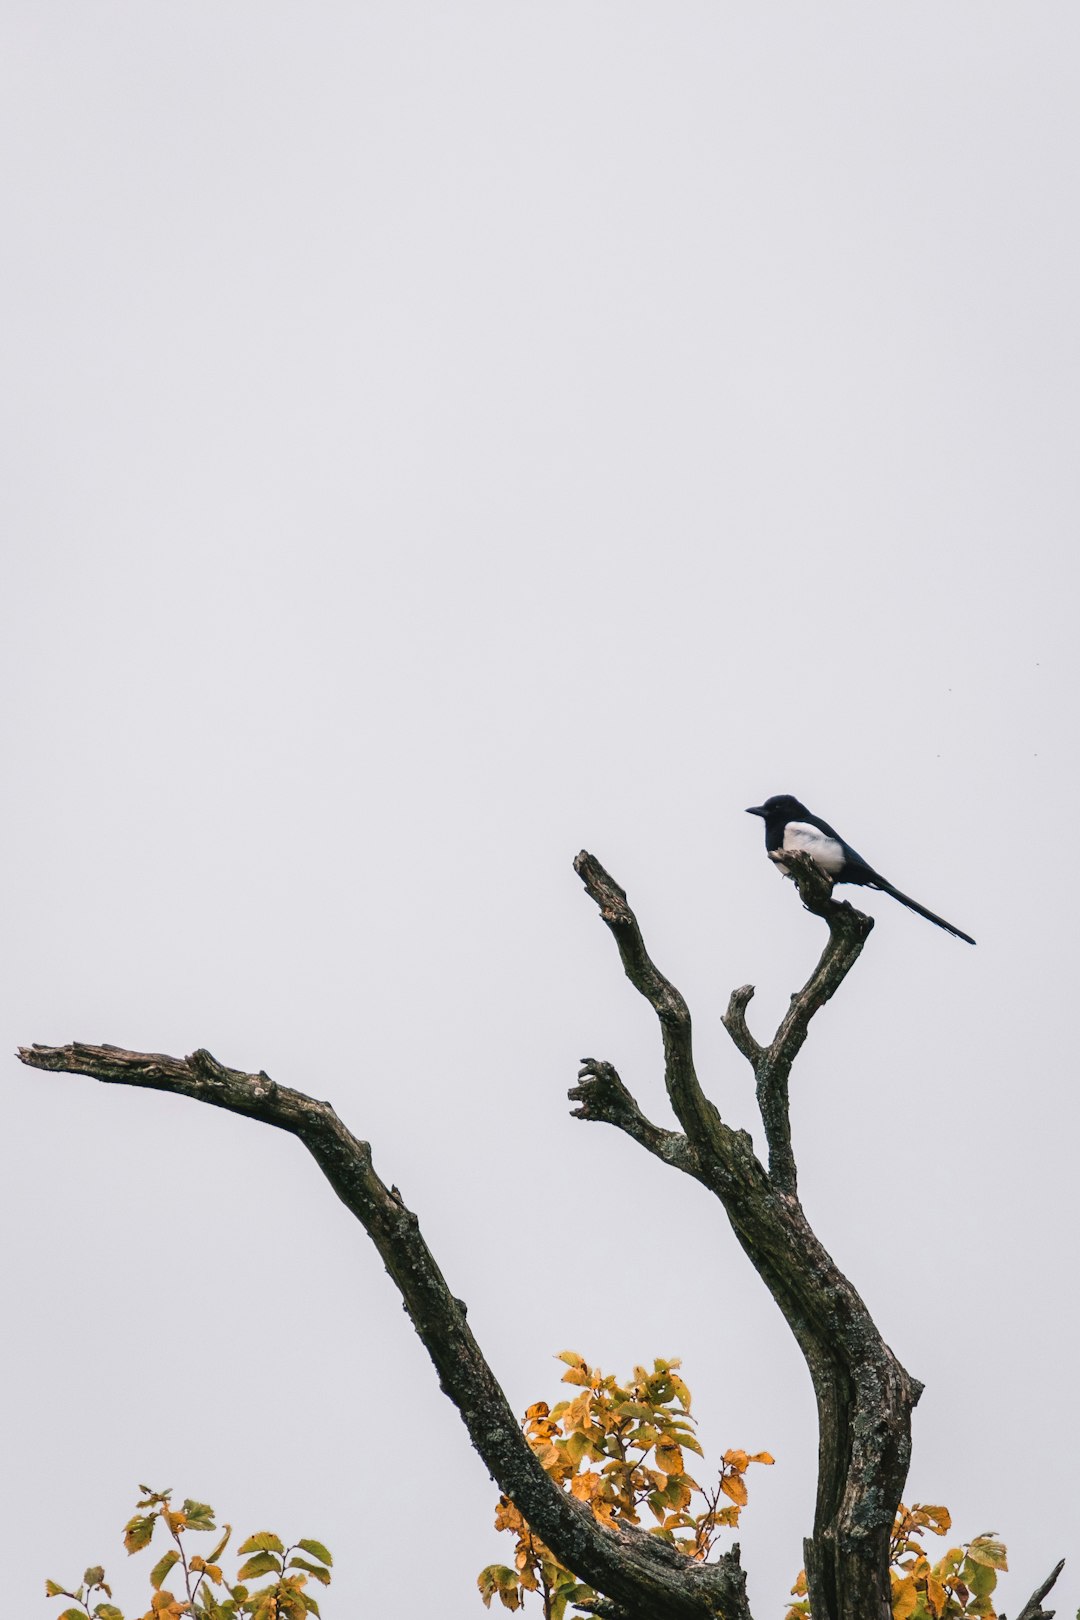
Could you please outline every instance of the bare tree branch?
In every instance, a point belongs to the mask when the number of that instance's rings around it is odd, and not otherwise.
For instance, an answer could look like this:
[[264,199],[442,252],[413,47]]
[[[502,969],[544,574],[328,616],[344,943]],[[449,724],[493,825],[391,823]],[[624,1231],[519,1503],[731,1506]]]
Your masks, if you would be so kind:
[[664,1542],[628,1525],[612,1531],[600,1525],[589,1509],[558,1488],[541,1467],[466,1321],[466,1306],[454,1296],[420,1233],[417,1217],[373,1169],[370,1146],[349,1133],[330,1105],[272,1081],[265,1073],[250,1074],[223,1066],[203,1049],[186,1058],[75,1043],[59,1048],[35,1046],[18,1050],[20,1059],[33,1068],[87,1075],[105,1082],[174,1093],[262,1121],[296,1135],[313,1156],[337,1194],[370,1235],[435,1366],[443,1390],[457,1406],[473,1444],[500,1487],[567,1567],[607,1596],[632,1620],[750,1620],[743,1572],[736,1552],[713,1564],[697,1564]]
[[746,1020],[746,1009],[755,992],[755,985],[747,984],[733,990],[729,999],[728,1009],[722,1020],[737,1048],[748,1060],[755,1069],[766,1049],[761,1046],[750,1032]]
[[[885,1344],[864,1302],[819,1241],[799,1201],[789,1119],[788,1077],[815,1013],[839,988],[868,938],[873,920],[833,899],[829,881],[808,856],[784,855],[805,906],[826,921],[830,937],[814,972],[796,995],[768,1047],[752,1036],[746,1017],[753,986],[733,991],[724,1021],[734,1043],[752,1066],[769,1152],[769,1169],[758,1160],[748,1133],[727,1126],[700,1086],[693,1062],[690,1014],[684,998],[653,964],[625,893],[596,860],[583,851],[574,864],[616,942],[626,975],[655,1010],[661,1027],[667,1092],[683,1131],[664,1130],[647,1119],[610,1063],[585,1059],[571,1096],[577,1118],[613,1124],[655,1156],[694,1177],[720,1200],[737,1239],[772,1294],[804,1355],[814,1387],[819,1415],[819,1470],[813,1535],[803,1544],[809,1597],[815,1620],[890,1620],[889,1543],[910,1457],[910,1417],[922,1390]],[[32,1067],[91,1075],[104,1081],[175,1092],[289,1130],[307,1146],[338,1195],[370,1234],[448,1393],[496,1482],[565,1565],[603,1594],[594,1611],[615,1620],[750,1620],[737,1546],[714,1564],[701,1564],[633,1527],[606,1528],[548,1478],[531,1449],[419,1231],[416,1217],[373,1170],[370,1146],[349,1134],[330,1106],[257,1075],[226,1068],[202,1050],[185,1059],[79,1044],[21,1049],[19,1056]],[[1040,1604],[1061,1571],[1060,1564],[1026,1606],[1018,1620],[1052,1620]]]
[[655,966],[647,953],[638,923],[622,889],[591,854],[582,850],[573,864],[615,940],[628,979],[655,1009],[661,1026],[665,1063],[665,1078],[671,1105],[691,1144],[704,1148],[715,1148],[720,1122],[716,1109],[701,1090],[694,1067],[690,1013],[683,997]]
[[811,1018],[836,992],[857,959],[875,923],[848,903],[833,900],[831,881],[809,854],[784,852],[784,861],[807,909],[826,920],[830,935],[818,964],[803,988],[792,996],[790,1005],[770,1045],[763,1047],[751,1036],[744,1015],[755,988],[748,985],[734,991],[723,1021],[733,1041],[754,1069],[757,1101],[768,1143],[770,1176],[781,1189],[794,1193],[797,1185],[797,1171],[791,1143],[789,1097],[789,1079],[792,1065],[806,1038]]
[[[1054,1620],[1056,1611],[1042,1609],[1042,1602],[1056,1582],[1065,1564],[1065,1559],[1061,1559],[1050,1574],[1031,1596],[1018,1616],[1016,1620]],[[998,1620],[1008,1620],[1003,1613]]]
[[572,1117],[586,1120],[601,1121],[615,1125],[664,1162],[695,1174],[697,1167],[696,1156],[685,1135],[655,1126],[644,1116],[635,1100],[611,1064],[583,1058],[576,1086],[570,1089],[568,1097],[582,1105],[572,1111]]
[[[910,1458],[910,1415],[922,1386],[909,1376],[884,1342],[863,1301],[817,1238],[798,1200],[788,1112],[788,1075],[815,1011],[834,994],[858,956],[873,923],[849,905],[833,902],[830,882],[810,858],[791,858],[792,872],[805,905],[828,922],[829,941],[812,977],[795,997],[770,1047],[760,1047],[748,1029],[745,1012],[754,990],[747,985],[733,993],[725,1021],[735,1043],[755,1068],[758,1100],[770,1152],[770,1170],[763,1168],[746,1133],[728,1128],[702,1091],[691,1061],[689,1012],[683,999],[652,963],[623,889],[584,851],[574,863],[614,937],[628,978],[656,1010],[662,1026],[668,1094],[693,1152],[670,1160],[705,1184],[720,1199],[737,1238],[778,1304],[805,1357],[815,1389],[819,1416],[819,1475],[814,1531],[804,1548],[811,1606],[816,1620],[890,1620],[889,1541]],[[608,1114],[595,1110],[587,1117],[606,1117],[643,1139],[631,1099],[615,1091],[608,1078]],[[605,1066],[593,1062],[589,1071],[598,1077]]]

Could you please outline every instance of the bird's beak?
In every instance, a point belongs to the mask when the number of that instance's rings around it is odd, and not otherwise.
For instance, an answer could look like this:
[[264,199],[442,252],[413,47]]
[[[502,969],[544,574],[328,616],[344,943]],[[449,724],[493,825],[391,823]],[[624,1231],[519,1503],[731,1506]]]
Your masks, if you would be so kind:
[[763,807],[748,807],[745,813],[752,814],[758,816],[766,816],[766,809]]

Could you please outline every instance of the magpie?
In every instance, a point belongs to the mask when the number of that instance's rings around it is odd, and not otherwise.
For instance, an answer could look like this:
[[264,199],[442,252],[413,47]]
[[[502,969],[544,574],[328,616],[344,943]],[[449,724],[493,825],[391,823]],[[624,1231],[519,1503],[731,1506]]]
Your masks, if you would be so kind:
[[792,795],[779,795],[768,798],[763,805],[748,808],[747,813],[762,817],[765,822],[766,850],[786,876],[788,871],[778,856],[781,851],[800,851],[809,854],[835,883],[848,883],[870,887],[885,892],[913,911],[962,940],[975,945],[972,938],[897,889],[876,871],[826,822],[813,814]]

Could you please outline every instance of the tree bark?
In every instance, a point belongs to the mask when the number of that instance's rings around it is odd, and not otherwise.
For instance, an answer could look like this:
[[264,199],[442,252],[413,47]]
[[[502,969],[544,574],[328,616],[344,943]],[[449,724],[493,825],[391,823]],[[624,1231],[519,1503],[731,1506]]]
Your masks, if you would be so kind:
[[[585,1059],[571,1096],[577,1118],[612,1123],[654,1155],[701,1183],[718,1199],[739,1242],[780,1308],[805,1358],[816,1395],[819,1423],[818,1487],[813,1531],[803,1545],[813,1620],[892,1620],[888,1545],[910,1458],[910,1416],[921,1390],[883,1340],[864,1302],[817,1238],[799,1199],[789,1111],[789,1075],[814,1015],[838,990],[869,937],[873,920],[832,897],[831,882],[807,855],[784,855],[805,906],[828,924],[828,939],[819,962],[766,1046],[753,1037],[746,1021],[753,985],[733,991],[723,1023],[752,1070],[768,1156],[763,1164],[746,1132],[728,1127],[698,1081],[693,1058],[691,1017],[683,997],[652,963],[625,893],[594,857],[582,851],[574,865],[615,940],[626,974],[656,1012],[661,1030],[666,1087],[680,1130],[659,1128],[646,1118],[610,1063]],[[173,1092],[263,1121],[297,1135],[375,1244],[449,1395],[497,1484],[567,1567],[603,1595],[594,1612],[626,1620],[751,1620],[738,1546],[714,1564],[699,1564],[640,1529],[601,1527],[589,1510],[553,1484],[534,1455],[456,1300],[400,1196],[375,1174],[369,1145],[351,1135],[329,1105],[257,1075],[226,1068],[203,1050],[184,1059],[76,1043],[66,1046],[20,1048],[21,1060],[38,1069],[85,1074],[106,1082]],[[1050,1620],[1041,1603],[1061,1565],[1026,1605],[1021,1620]]]
[[[1042,1608],[1042,1601],[1055,1584],[1064,1566],[1065,1560],[1061,1559],[1049,1575],[1030,1597],[1016,1620],[1054,1620],[1055,1611]],[[1003,1613],[998,1620],[1008,1620]]]
[[21,1061],[38,1069],[89,1075],[101,1081],[178,1094],[259,1120],[294,1134],[310,1152],[342,1201],[370,1235],[436,1368],[441,1387],[458,1409],[474,1446],[501,1489],[517,1505],[539,1536],[576,1575],[612,1599],[627,1620],[751,1620],[737,1547],[715,1564],[696,1564],[674,1548],[629,1525],[614,1531],[601,1526],[589,1509],[559,1489],[541,1467],[466,1321],[466,1305],[453,1295],[419,1229],[417,1217],[374,1170],[370,1145],[352,1136],[329,1104],[273,1082],[265,1073],[249,1074],[223,1066],[203,1049],[184,1059],[74,1042],[68,1046],[19,1048]]
[[593,857],[582,851],[575,866],[615,940],[628,978],[657,1011],[662,1031],[668,1096],[685,1135],[677,1140],[647,1123],[610,1065],[586,1063],[574,1092],[580,1118],[604,1118],[708,1187],[721,1202],[738,1240],[779,1306],[806,1360],[816,1395],[819,1423],[819,1471],[814,1529],[803,1548],[813,1620],[892,1620],[888,1546],[910,1459],[910,1414],[922,1389],[885,1344],[864,1302],[816,1237],[799,1200],[790,1129],[788,1089],[791,1066],[807,1035],[811,1018],[836,991],[857,959],[873,926],[872,919],[832,899],[831,882],[808,856],[785,857],[806,907],[828,923],[829,939],[811,979],[795,996],[772,1041],[764,1047],[751,1035],[745,1018],[753,986],[734,991],[724,1022],[733,1040],[754,1069],[758,1104],[768,1148],[768,1169],[760,1162],[746,1133],[728,1127],[700,1088],[693,1065],[690,1014],[682,997],[652,963],[624,892]]

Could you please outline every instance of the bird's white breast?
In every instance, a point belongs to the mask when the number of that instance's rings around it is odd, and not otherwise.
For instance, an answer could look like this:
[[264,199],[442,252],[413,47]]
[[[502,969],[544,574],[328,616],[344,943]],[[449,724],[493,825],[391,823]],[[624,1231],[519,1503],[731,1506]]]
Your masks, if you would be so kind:
[[792,821],[787,823],[784,830],[783,849],[808,853],[830,876],[834,876],[842,869],[845,860],[843,848],[839,841],[830,837],[811,824]]

